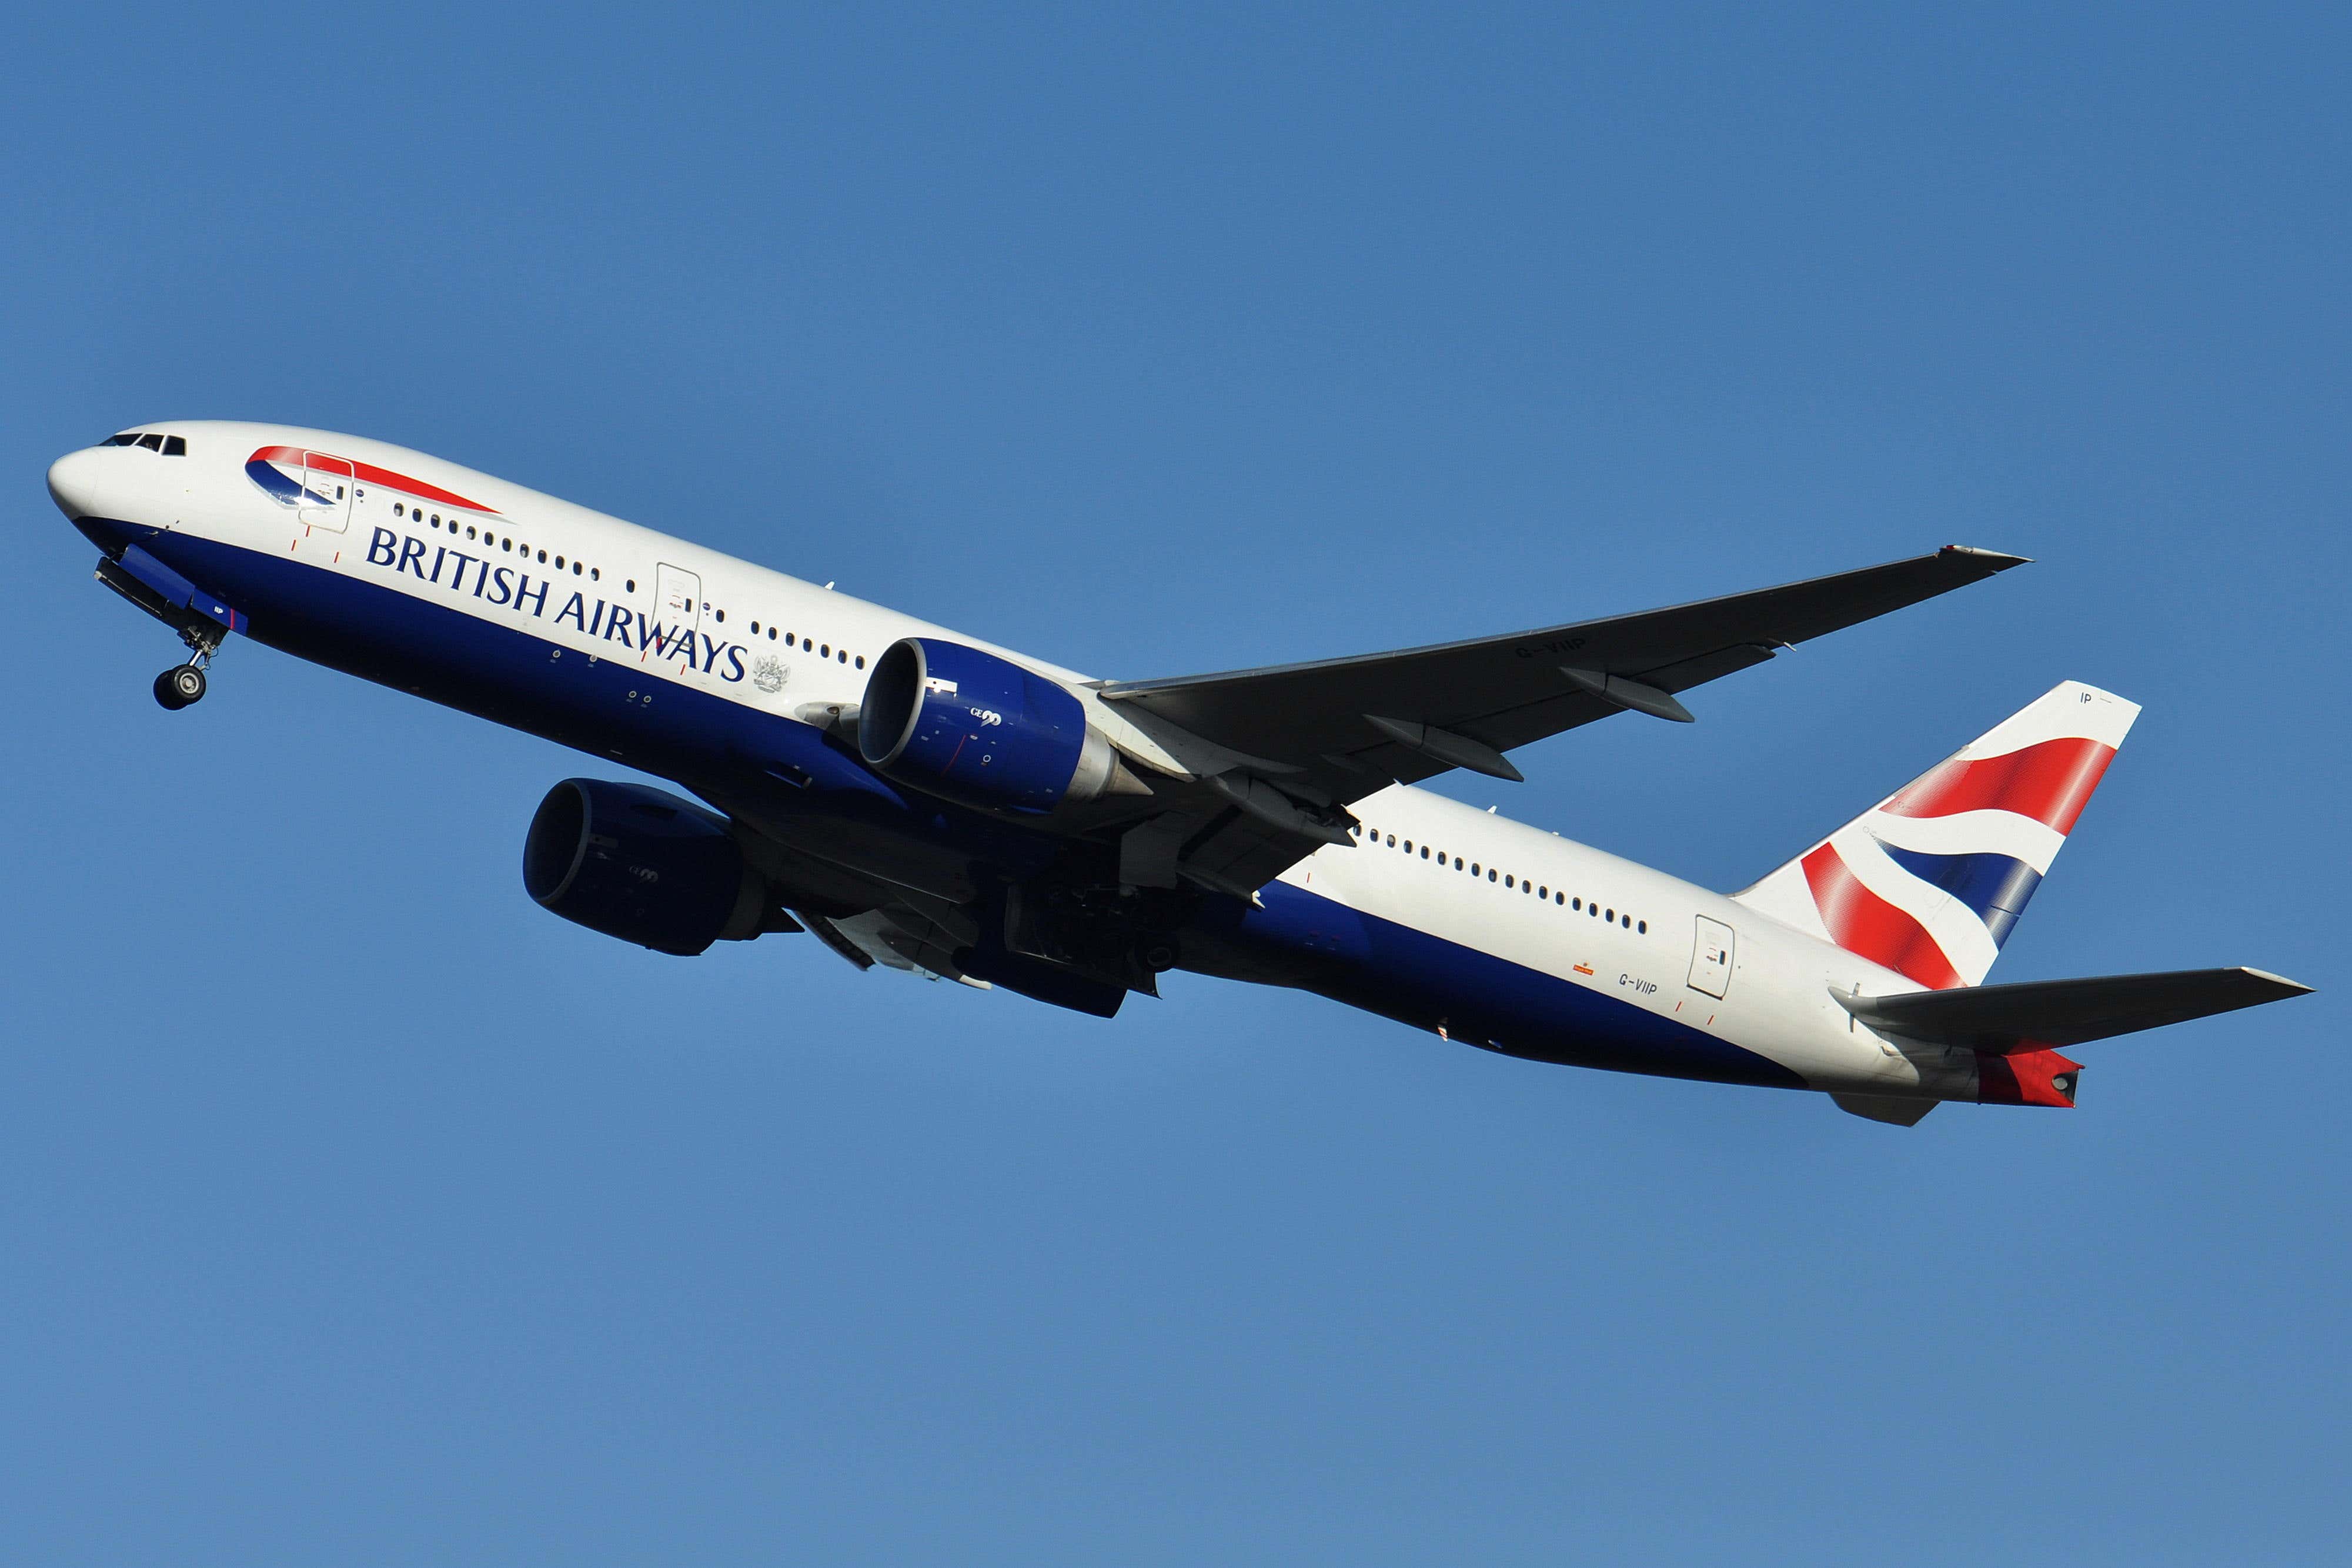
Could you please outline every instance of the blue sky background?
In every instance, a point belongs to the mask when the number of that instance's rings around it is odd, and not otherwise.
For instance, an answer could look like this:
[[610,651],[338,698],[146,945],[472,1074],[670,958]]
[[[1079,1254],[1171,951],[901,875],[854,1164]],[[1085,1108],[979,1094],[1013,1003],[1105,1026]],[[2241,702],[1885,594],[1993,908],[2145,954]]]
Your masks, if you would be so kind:
[[[0,1068],[0,1511],[12,1556],[57,1563],[881,1562],[2311,1562],[2342,1548],[2347,1443],[2344,792],[2352,29],[2340,8],[1504,8],[641,10],[414,4],[375,14],[126,5],[16,16],[0,77],[0,458],[15,643]],[[146,689],[176,644],[102,591],[40,483],[50,458],[131,423],[175,415],[290,420],[400,441],[1105,675],[1139,677],[1363,651],[1650,606],[1969,542],[2040,561],[1698,693],[1695,727],[1612,720],[1521,753],[1528,785],[1452,784],[1459,795],[1721,888],[1739,885],[2063,677],[2110,685],[2148,710],[1995,974],[2008,980],[2244,961],[2322,987],[2318,998],[2095,1048],[2074,1113],[1946,1108],[1909,1133],[1843,1117],[1820,1097],[1656,1082],[1506,1061],[1307,998],[1181,977],[1114,1024],[847,966],[793,937],[665,960],[549,918],[520,889],[520,837],[542,789],[588,760],[246,644],[227,650],[202,708],[166,716]]]

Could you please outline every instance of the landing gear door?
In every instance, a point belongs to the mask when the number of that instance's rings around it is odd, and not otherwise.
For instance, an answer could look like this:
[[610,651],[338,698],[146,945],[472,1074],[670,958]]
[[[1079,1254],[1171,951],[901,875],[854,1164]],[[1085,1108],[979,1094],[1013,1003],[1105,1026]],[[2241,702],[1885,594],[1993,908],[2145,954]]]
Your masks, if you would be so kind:
[[348,526],[356,483],[355,465],[348,460],[323,454],[306,451],[303,455],[299,519],[313,528],[342,532]]
[[1702,915],[1696,919],[1696,937],[1688,982],[1689,988],[1719,999],[1725,997],[1732,976],[1735,934],[1727,925]]
[[656,588],[662,624],[677,630],[698,631],[700,606],[698,577],[695,574],[667,564],[657,564]]

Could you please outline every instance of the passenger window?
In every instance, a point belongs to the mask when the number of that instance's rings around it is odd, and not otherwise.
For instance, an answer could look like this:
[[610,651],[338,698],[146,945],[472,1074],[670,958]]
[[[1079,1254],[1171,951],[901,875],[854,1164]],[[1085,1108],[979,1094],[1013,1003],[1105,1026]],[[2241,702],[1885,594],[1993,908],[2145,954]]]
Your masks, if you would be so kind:
[[1491,883],[1496,881],[1498,873],[1494,868],[1489,868],[1486,873],[1486,879]]
[[1638,923],[1637,929],[1637,934],[1646,934],[1647,927],[1645,920]]
[[722,609],[715,613],[715,620],[719,623],[723,623],[725,620],[725,613]]
[[538,562],[544,563],[548,560],[548,552],[541,549],[537,554]]
[[771,626],[766,634],[769,640],[772,641],[776,639],[778,634],[776,629]]
[[855,667],[861,670],[865,667],[866,662],[861,654],[855,659],[854,664]]
[[395,517],[404,517],[405,514],[404,504],[395,502],[394,510]]
[[592,581],[601,581],[601,569],[591,568],[589,575]]
[[170,435],[165,438],[163,448],[163,455],[169,456],[184,456],[187,455],[187,449],[184,438],[178,435]]
[[147,449],[160,453],[162,448],[162,438],[159,434],[142,434],[138,438],[137,444]]
[[1421,858],[1427,861],[1430,857],[1431,852],[1425,844],[1420,852]]
[[1386,837],[1386,843],[1388,847],[1395,847],[1397,843],[1397,840],[1394,834],[1391,834]]

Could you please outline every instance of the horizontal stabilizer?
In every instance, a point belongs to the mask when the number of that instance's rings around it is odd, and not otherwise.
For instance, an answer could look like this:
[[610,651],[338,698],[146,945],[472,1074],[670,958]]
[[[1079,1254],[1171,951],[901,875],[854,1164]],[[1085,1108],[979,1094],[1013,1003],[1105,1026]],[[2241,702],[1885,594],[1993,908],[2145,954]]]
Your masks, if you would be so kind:
[[1832,994],[1856,1019],[1876,1030],[1929,1042],[2003,1055],[2071,1046],[2306,994],[2312,988],[2261,970],[2240,967],[2059,980],[1871,997]]

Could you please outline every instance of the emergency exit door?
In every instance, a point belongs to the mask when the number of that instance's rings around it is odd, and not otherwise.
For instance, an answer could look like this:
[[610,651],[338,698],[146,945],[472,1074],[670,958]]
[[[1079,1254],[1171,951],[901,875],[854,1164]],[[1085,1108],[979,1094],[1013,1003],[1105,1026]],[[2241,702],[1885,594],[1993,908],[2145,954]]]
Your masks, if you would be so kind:
[[1719,999],[1725,997],[1733,972],[1735,933],[1727,925],[1702,915],[1696,919],[1696,932],[1694,955],[1688,979],[1690,988]]

